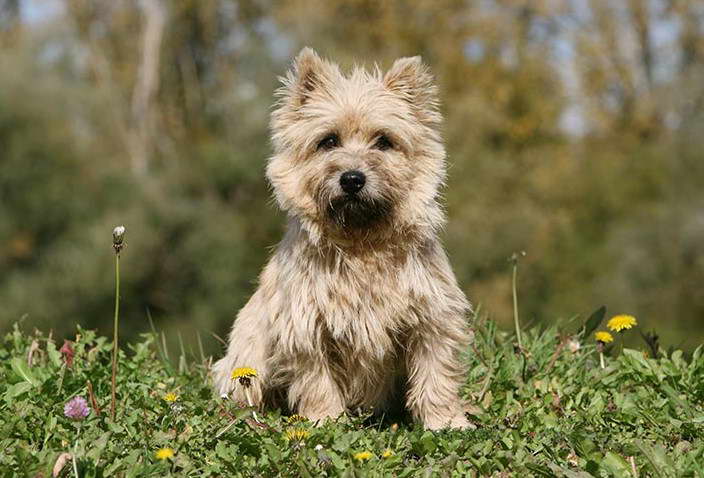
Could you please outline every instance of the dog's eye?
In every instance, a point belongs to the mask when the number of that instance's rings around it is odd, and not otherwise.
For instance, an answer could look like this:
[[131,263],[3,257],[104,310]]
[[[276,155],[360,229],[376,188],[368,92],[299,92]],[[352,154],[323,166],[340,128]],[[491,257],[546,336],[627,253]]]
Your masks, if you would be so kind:
[[380,135],[377,139],[374,145],[375,148],[381,150],[381,151],[385,151],[393,148],[393,144],[389,138],[385,135]]
[[339,138],[337,134],[329,134],[320,141],[317,146],[317,150],[330,150],[336,148],[340,146],[340,142]]

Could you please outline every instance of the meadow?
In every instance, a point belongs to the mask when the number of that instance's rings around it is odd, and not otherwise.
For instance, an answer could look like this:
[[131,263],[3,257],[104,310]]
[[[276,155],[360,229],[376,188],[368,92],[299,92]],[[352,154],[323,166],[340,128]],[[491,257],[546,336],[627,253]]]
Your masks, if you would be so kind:
[[[535,2],[518,0],[436,1],[302,0],[155,0],[96,2],[69,0],[0,0],[0,403],[0,477],[287,476],[527,476],[704,477],[704,203],[704,10],[700,1],[666,0]],[[469,319],[476,339],[464,356],[469,369],[462,393],[472,405],[473,430],[428,432],[404,417],[372,417],[357,412],[321,426],[271,410],[260,412],[213,394],[208,369],[223,347],[209,334],[226,335],[236,311],[245,304],[286,220],[274,205],[263,172],[272,147],[268,125],[274,93],[294,54],[307,45],[349,70],[354,65],[389,67],[397,57],[420,55],[433,72],[440,94],[450,175],[443,195],[449,221],[442,237],[459,283],[472,303],[484,305]],[[129,244],[123,255],[118,342],[112,336],[115,290],[108,230],[120,222],[130,229]],[[635,315],[638,325],[622,331],[609,330],[607,322],[620,311]],[[521,281],[516,280],[517,254],[521,250]],[[113,386],[113,356],[118,366]]]
[[[401,417],[348,416],[317,427],[300,417],[287,417],[271,410],[259,413],[213,394],[207,373],[211,359],[197,349],[167,352],[158,333],[143,334],[140,340],[120,348],[115,419],[110,418],[112,340],[79,327],[73,340],[63,344],[37,331],[23,331],[20,323],[4,337],[0,350],[0,465],[3,476],[62,476],[100,477],[181,476],[528,476],[586,477],[591,476],[642,477],[704,476],[704,346],[689,354],[661,349],[652,341],[641,350],[622,348],[623,334],[637,334],[637,328],[613,333],[614,342],[602,345],[593,338],[599,311],[577,333],[568,336],[557,327],[523,331],[523,350],[517,348],[514,334],[500,330],[479,311],[473,319],[474,342],[466,357],[470,370],[463,393],[474,404],[470,416],[476,429],[429,432]],[[74,397],[85,398],[83,415],[65,407]],[[600,366],[599,347],[604,355],[604,368]]]

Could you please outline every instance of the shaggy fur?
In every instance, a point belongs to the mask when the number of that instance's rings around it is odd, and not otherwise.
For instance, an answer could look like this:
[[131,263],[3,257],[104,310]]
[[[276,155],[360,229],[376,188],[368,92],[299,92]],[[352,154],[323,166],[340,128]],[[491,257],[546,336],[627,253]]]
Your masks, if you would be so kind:
[[[266,172],[279,206],[289,214],[286,234],[260,276],[260,286],[236,318],[226,355],[213,366],[216,389],[244,402],[243,389],[229,378],[234,367],[251,366],[260,373],[250,389],[250,397],[258,406],[284,396],[290,408],[315,421],[338,416],[349,409],[359,407],[381,413],[402,399],[414,418],[430,429],[468,426],[458,391],[466,374],[458,355],[467,348],[469,337],[465,318],[470,306],[457,283],[436,233],[445,220],[437,198],[445,177],[445,153],[438,130],[441,122],[433,80],[419,57],[398,59],[386,74],[355,68],[348,76],[310,49],[302,50],[283,82],[271,121],[274,151]],[[367,181],[359,193],[352,196],[341,190],[340,174],[352,170],[362,171]]]

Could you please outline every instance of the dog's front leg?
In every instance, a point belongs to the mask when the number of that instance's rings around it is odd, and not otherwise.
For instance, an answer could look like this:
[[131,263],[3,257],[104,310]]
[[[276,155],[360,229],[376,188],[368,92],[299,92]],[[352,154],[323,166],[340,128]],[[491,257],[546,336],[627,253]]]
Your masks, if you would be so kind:
[[335,418],[341,415],[345,410],[344,400],[340,389],[335,382],[327,365],[323,363],[315,363],[319,358],[312,358],[300,365],[296,374],[289,388],[288,394],[289,406],[300,414],[315,422],[321,422],[328,418]]
[[465,406],[459,395],[459,389],[465,379],[465,370],[460,361],[459,353],[466,343],[466,335],[462,327],[462,320],[457,320],[457,327],[452,328],[446,327],[439,328],[437,323],[420,325],[411,335],[406,351],[406,363],[408,374],[407,406],[415,420],[422,422],[425,427],[433,430],[447,427],[464,428],[471,426],[464,414]]
[[[239,313],[231,331],[227,354],[213,365],[212,370],[215,387],[219,394],[228,394],[234,400],[241,403],[259,407],[263,398],[265,384],[268,378],[268,370],[267,361],[270,354],[269,349],[269,327],[266,303],[262,296],[262,290],[258,289]],[[249,367],[256,370],[257,376],[246,390],[243,386],[236,383],[231,377],[233,370],[239,367]]]

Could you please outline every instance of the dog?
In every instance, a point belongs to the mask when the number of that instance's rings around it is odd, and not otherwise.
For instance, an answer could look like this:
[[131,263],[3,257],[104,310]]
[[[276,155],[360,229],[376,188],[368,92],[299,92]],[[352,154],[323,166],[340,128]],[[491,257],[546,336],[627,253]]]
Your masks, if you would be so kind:
[[[278,100],[271,116],[273,152],[265,171],[279,207],[287,213],[287,232],[260,276],[258,288],[236,318],[225,357],[214,363],[212,372],[217,392],[257,407],[284,402],[289,409],[319,423],[356,408],[382,413],[400,403],[427,429],[470,427],[459,391],[467,375],[460,355],[467,350],[470,339],[467,316],[471,308],[456,279],[437,235],[445,220],[438,196],[446,175],[444,147],[439,130],[442,120],[438,107],[438,94],[431,75],[419,57],[397,59],[386,73],[355,67],[348,75],[307,47],[299,53],[277,92]],[[257,376],[246,389],[230,377],[236,366],[256,369]]]

